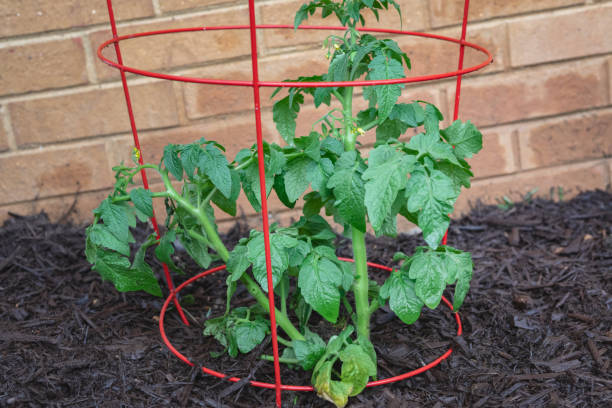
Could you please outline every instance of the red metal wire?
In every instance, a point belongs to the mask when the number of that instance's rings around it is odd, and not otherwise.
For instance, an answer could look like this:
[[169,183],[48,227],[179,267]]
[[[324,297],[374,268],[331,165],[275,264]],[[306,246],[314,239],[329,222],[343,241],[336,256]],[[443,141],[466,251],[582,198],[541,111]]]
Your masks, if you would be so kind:
[[[465,45],[464,45],[466,37],[468,19],[469,9],[469,0],[464,0],[464,11],[462,23],[462,31],[461,33],[460,44],[458,66],[458,71],[461,71],[463,68],[465,49]],[[458,120],[459,111],[460,95],[462,78],[462,74],[457,75],[456,86],[454,109],[453,114],[453,121]],[[442,240],[442,245],[446,245],[448,237],[448,230],[447,230]]]
[[[484,67],[493,61],[493,56],[484,48],[476,44],[467,41],[435,34],[386,29],[363,28],[358,31],[409,35],[446,41],[473,48],[485,54],[488,58],[483,62],[471,67],[444,73],[396,79],[382,80],[343,81],[329,82],[296,82],[258,81],[258,87],[330,87],[383,85],[422,82],[447,78],[472,72]],[[175,33],[201,31],[244,29],[249,29],[249,25],[233,25],[229,26],[183,28],[144,32],[122,36],[108,40],[99,46],[97,52],[98,57],[106,64],[135,74],[162,79],[193,83],[236,86],[254,86],[253,81],[241,80],[230,80],[192,77],[159,73],[128,67],[103,56],[103,49],[109,45],[127,39]],[[344,30],[344,27],[326,26],[300,26],[299,29],[328,30]],[[294,29],[289,25],[256,25],[256,29],[270,29],[275,28]]]
[[[159,328],[162,339],[170,351],[182,361],[190,366],[194,366],[194,363],[176,349],[169,340],[164,327],[165,316],[168,306],[175,296],[182,290],[194,282],[206,276],[225,269],[225,264],[205,271],[192,277],[181,284],[167,297],[160,312],[159,323]],[[397,376],[369,382],[366,386],[370,387],[387,384],[406,379],[424,372],[438,365],[452,354],[453,349],[449,348],[446,352],[426,365],[417,369]],[[230,377],[223,373],[202,366],[201,369],[206,374],[233,382],[237,382],[242,379],[238,377]],[[280,389],[284,391],[314,391],[313,386],[308,386],[280,384]],[[262,388],[274,389],[278,389],[279,385],[275,383],[270,383],[251,380],[250,385]],[[458,313],[452,313],[457,324],[457,336],[462,335],[462,325],[460,317]],[[368,266],[391,272],[392,268],[379,264],[368,262]],[[442,296],[442,301],[452,311],[452,303]],[[340,261],[353,262],[352,259],[339,257]]]
[[[130,93],[126,78],[125,70],[119,67],[124,94],[132,132],[134,145],[138,152],[138,162],[141,166],[144,162],[142,151],[140,144],[132,106]],[[107,0],[107,5],[113,38],[117,40],[117,29],[112,4],[112,0]],[[174,288],[174,284],[168,266],[164,263],[162,263],[164,274],[168,288],[172,292]],[[180,317],[184,324],[190,326],[177,298],[175,298],[174,302]],[[153,209],[153,215],[150,219],[156,235],[156,239],[160,240],[160,232],[158,223]],[[118,40],[114,42],[117,61],[122,65],[122,57]],[[140,173],[142,178],[144,188],[149,190],[148,178],[145,169],[141,169]]]
[[276,405],[281,408],[281,380],[275,308],[274,289],[271,259],[270,237],[268,213],[267,197],[263,140],[261,117],[260,94],[259,86],[258,63],[255,10],[254,0],[248,0],[249,10],[251,48],[252,78],[254,101],[258,158],[258,168],[260,187],[261,206],[267,279],[268,300],[270,321],[271,339],[273,349],[273,353],[275,377]]

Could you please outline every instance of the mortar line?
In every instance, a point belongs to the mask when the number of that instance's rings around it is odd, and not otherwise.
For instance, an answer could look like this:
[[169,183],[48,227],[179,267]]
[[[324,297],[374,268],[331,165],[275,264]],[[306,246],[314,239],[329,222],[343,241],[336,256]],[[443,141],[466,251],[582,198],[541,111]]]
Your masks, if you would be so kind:
[[8,105],[2,105],[1,108],[3,127],[4,127],[7,144],[9,148],[9,153],[12,153],[18,150],[17,145],[9,113]]
[[159,0],[152,0],[152,4],[154,12],[154,13],[156,16],[160,16],[162,13],[160,5]]
[[80,36],[85,53],[86,70],[88,77],[89,82],[93,84],[98,83],[98,79],[96,69],[95,67],[94,52],[92,47],[88,36],[82,35],[84,36]]
[[522,160],[521,156],[521,152],[519,136],[519,131],[516,129],[512,131],[511,135],[511,139],[512,147],[514,158],[514,163],[517,169],[522,170],[523,170]]

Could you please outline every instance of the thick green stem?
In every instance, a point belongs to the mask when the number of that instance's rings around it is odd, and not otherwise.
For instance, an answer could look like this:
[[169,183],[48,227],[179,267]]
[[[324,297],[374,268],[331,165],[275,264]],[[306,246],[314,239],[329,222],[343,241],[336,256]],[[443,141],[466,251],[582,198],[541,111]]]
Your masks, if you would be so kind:
[[[210,244],[225,263],[229,258],[229,252],[223,243],[214,227],[204,212],[199,210],[177,192],[171,184],[167,171],[162,171],[161,174],[169,196],[193,216],[197,219],[201,226],[203,227]],[[248,274],[244,273],[241,278],[242,283],[244,284],[249,292],[265,310],[269,309],[268,299],[258,285]],[[305,339],[290,321],[287,315],[275,308],[275,314],[277,323],[292,340],[303,340]]]
[[[351,227],[352,237],[353,254],[355,266],[355,277],[353,285],[353,290],[355,298],[355,309],[357,317],[357,331],[358,335],[363,336],[369,339],[370,329],[370,318],[371,314],[368,296],[369,283],[367,269],[367,260],[365,240],[365,233]],[[353,88],[345,88],[345,95],[343,108],[345,125],[344,144],[345,151],[351,151],[355,149],[357,133],[353,130],[352,115],[352,102]]]
[[370,318],[371,314],[368,296],[369,282],[368,277],[365,238],[366,234],[352,227],[352,239],[353,253],[356,271],[355,278],[353,285],[353,290],[355,298],[355,305],[357,317],[357,334],[369,339],[370,329]]

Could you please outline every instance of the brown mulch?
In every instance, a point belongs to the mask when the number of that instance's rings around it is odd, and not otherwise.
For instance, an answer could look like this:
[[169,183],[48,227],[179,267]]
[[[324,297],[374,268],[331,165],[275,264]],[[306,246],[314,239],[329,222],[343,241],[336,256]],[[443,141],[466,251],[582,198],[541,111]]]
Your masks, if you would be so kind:
[[[612,407],[612,193],[599,191],[583,193],[570,201],[557,203],[538,199],[502,210],[494,206],[478,207],[451,226],[449,244],[472,252],[476,267],[472,287],[461,312],[465,334],[455,338],[455,325],[447,310],[426,311],[416,324],[406,327],[385,310],[374,316],[372,335],[378,354],[381,379],[420,367],[453,346],[453,356],[429,372],[395,384],[367,389],[362,395],[352,398],[349,407],[541,407]],[[274,392],[212,378],[181,362],[161,343],[157,323],[162,300],[140,293],[120,294],[91,271],[84,257],[84,231],[82,227],[50,223],[44,214],[28,217],[13,216],[0,230],[0,406],[21,407],[55,406],[60,407],[268,407],[274,405]],[[221,350],[214,340],[201,336],[201,322],[223,308],[225,292],[223,272],[189,286],[182,299],[192,320],[191,328],[183,327],[173,310],[168,313],[166,327],[173,344],[194,361],[229,374],[264,381],[273,381],[272,363],[261,363],[256,352],[236,359],[210,357],[210,352]],[[369,239],[368,259],[387,264],[397,249],[409,253],[421,242],[419,236],[402,236],[396,239]],[[284,406],[307,407],[325,406],[313,393],[284,392]],[[308,373],[283,368],[285,383],[308,384]],[[238,225],[225,239],[234,243],[246,230]],[[339,238],[338,254],[351,256],[347,240]],[[244,292],[237,295],[236,303],[248,301]],[[255,351],[267,353],[268,343]]]

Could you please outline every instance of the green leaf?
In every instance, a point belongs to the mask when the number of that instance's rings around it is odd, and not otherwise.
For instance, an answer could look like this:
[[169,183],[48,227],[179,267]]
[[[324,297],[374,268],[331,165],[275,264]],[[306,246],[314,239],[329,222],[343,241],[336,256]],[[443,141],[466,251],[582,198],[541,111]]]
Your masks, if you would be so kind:
[[323,103],[324,103],[329,106],[331,102],[331,96],[333,89],[332,87],[318,87],[320,88],[315,88],[314,93],[314,103],[316,108],[317,108]]
[[418,158],[428,155],[434,160],[446,160],[456,165],[461,166],[455,155],[451,146],[441,141],[439,137],[435,137],[428,134],[419,133],[411,138],[407,146],[411,150],[418,151]]
[[[278,284],[289,265],[288,255],[286,249],[297,245],[298,240],[278,233],[270,234],[270,244],[273,282],[274,287]],[[248,251],[248,259],[253,265],[253,274],[256,280],[264,291],[268,292],[267,277],[267,273],[265,257],[264,238],[263,233],[256,231],[254,235],[247,245]]]
[[243,353],[248,353],[261,343],[265,337],[268,326],[266,323],[260,320],[246,322],[242,321],[236,324],[234,331],[238,348]]
[[381,145],[372,150],[368,162],[368,168],[363,174],[362,178],[366,180],[364,201],[372,227],[378,232],[389,213],[399,191],[405,187],[407,180],[407,173],[412,170],[415,160],[415,156],[410,156],[396,150],[392,146],[386,145]]
[[179,146],[173,144],[169,144],[164,147],[163,157],[163,161],[166,168],[177,180],[181,181],[183,176],[183,169],[181,161],[178,156]]
[[423,301],[423,303],[431,309],[435,309],[440,302],[443,291],[446,285],[446,275],[445,264],[442,258],[441,253],[432,251],[417,251],[412,258],[409,271],[409,278],[415,280],[414,289],[416,296]]
[[153,217],[153,211],[152,194],[149,190],[142,188],[137,188],[131,190],[129,194],[132,201],[137,210],[141,212],[149,217]]
[[188,178],[192,178],[195,170],[198,164],[200,156],[202,149],[198,143],[192,143],[194,144],[185,145],[182,150],[180,157],[182,166]]
[[294,202],[300,197],[309,186],[310,182],[309,178],[307,176],[309,165],[313,162],[310,158],[302,156],[289,161],[287,164],[287,169],[284,176],[285,188],[289,201]]
[[356,79],[355,75],[358,69],[359,69],[359,65],[364,58],[378,47],[379,45],[378,41],[374,41],[364,44],[359,44],[357,49],[353,57],[352,62],[352,66],[350,74],[350,79]]
[[321,192],[323,195],[327,195],[327,184],[329,179],[333,173],[334,169],[334,166],[332,162],[329,158],[320,158],[320,161],[312,161],[308,164],[307,169],[306,178],[310,181],[312,189],[315,191]]
[[385,282],[381,289],[380,294],[384,299],[389,298],[390,309],[406,324],[411,324],[415,322],[420,315],[423,303],[415,293],[414,282],[409,279],[408,273],[403,272],[393,272]]
[[443,116],[436,106],[430,103],[426,103],[424,119],[424,123],[425,129],[427,134],[434,137],[436,141],[440,137],[439,122],[443,120]]
[[401,121],[396,119],[392,119],[389,117],[381,124],[376,128],[376,144],[385,143],[391,139],[398,139],[406,131],[408,127]]
[[248,257],[248,249],[246,245],[239,244],[235,246],[233,250],[230,252],[226,267],[227,271],[230,273],[231,280],[235,281],[239,280],[242,275],[251,264]]
[[455,289],[453,305],[453,310],[457,311],[462,304],[469,289],[470,283],[473,273],[473,264],[471,254],[467,252],[460,251],[450,247],[445,247],[446,252],[444,254],[445,267],[447,272],[447,283],[452,284],[456,278],[457,282]]
[[184,273],[181,269],[177,267],[173,260],[172,261],[171,255],[174,254],[174,248],[172,244],[176,238],[176,234],[175,230],[169,230],[162,236],[158,245],[155,249],[155,254],[158,260],[165,264],[172,270],[180,274]]
[[468,188],[471,186],[471,177],[473,177],[473,173],[471,171],[468,163],[460,159],[461,167],[447,161],[436,163],[436,168],[442,172],[451,179],[455,188],[457,195],[461,192],[461,186]]
[[143,290],[155,296],[161,296],[161,290],[157,281],[154,276],[150,267],[144,263],[144,250],[136,255],[134,266],[130,268],[130,262],[128,258],[123,256],[116,252],[109,251],[98,247],[92,247],[89,243],[88,254],[88,260],[93,263],[92,270],[96,270],[101,276],[103,280],[110,280],[118,291],[123,292]]
[[197,264],[203,268],[209,268],[212,258],[208,251],[208,245],[205,243],[193,238],[185,231],[180,231],[178,235],[179,240],[190,256]]
[[[368,79],[375,80],[381,80],[399,78],[405,78],[403,65],[396,60],[387,58],[385,55],[379,54],[370,62],[368,66],[370,70],[368,74]],[[392,110],[401,93],[401,86],[396,84],[391,85],[380,85],[374,87],[378,106],[378,113],[379,121],[383,121],[388,117]]]
[[361,175],[363,168],[362,162],[358,158],[357,151],[349,151],[342,154],[342,155],[335,164],[334,173],[328,180],[327,187],[333,189],[336,200],[334,205],[347,223],[365,233],[365,215],[366,211],[364,203],[365,189]]
[[201,153],[198,164],[199,169],[207,176],[218,190],[227,198],[231,197],[232,189],[232,178],[227,160],[222,152],[216,147],[208,143]]
[[316,311],[329,321],[335,323],[338,317],[340,300],[340,293],[338,288],[342,283],[342,272],[334,262],[327,258],[322,258],[314,254],[310,254],[304,261],[301,266],[298,278],[298,285],[304,298],[313,308]]
[[482,135],[474,125],[469,121],[464,123],[459,120],[456,120],[447,128],[441,131],[442,137],[454,146],[454,152],[459,159],[470,158],[481,150],[483,146]]
[[452,212],[454,203],[457,197],[457,193],[451,179],[443,173],[438,170],[432,170],[431,176],[423,169],[418,169],[412,173],[406,187],[407,205],[407,210],[411,213],[417,213],[418,221],[418,225],[423,232],[424,239],[431,247],[435,249],[444,235],[448,227],[450,219],[448,214]]
[[133,281],[134,286],[138,286],[138,290],[143,290],[150,294],[160,297],[162,296],[162,291],[151,267],[146,263],[145,258],[147,248],[155,244],[156,240],[156,236],[152,233],[147,240],[139,248],[134,257],[131,268],[131,275],[130,277]]
[[290,208],[294,208],[296,201],[290,201],[285,188],[285,173],[280,174],[275,176],[273,186],[279,199],[286,207]]
[[395,105],[392,110],[389,116],[390,119],[395,119],[399,120],[407,126],[413,128],[417,127],[423,124],[424,118],[424,113],[423,109],[419,103],[416,102],[411,104],[400,103]]
[[351,384],[352,388],[348,396],[355,396],[362,392],[366,385],[370,376],[376,376],[376,363],[372,361],[370,356],[360,345],[352,344],[345,347],[339,354],[342,363],[341,374],[342,383]]
[[312,248],[311,244],[302,240],[298,240],[296,245],[293,247],[287,248],[287,252],[289,259],[289,266],[294,267],[301,265],[306,256],[311,252]]
[[231,189],[230,196],[226,197],[218,190],[214,192],[211,201],[217,205],[220,209],[230,215],[235,216],[237,212],[237,208],[236,203],[240,193],[240,178],[238,172],[230,168],[231,184]]
[[100,216],[111,233],[118,239],[123,242],[127,242],[130,236],[129,231],[129,223],[127,211],[127,207],[117,204],[112,203],[112,198],[108,197],[100,204],[96,212],[99,212]]
[[305,370],[311,370],[321,358],[325,352],[326,345],[322,339],[316,334],[307,329],[306,330],[306,340],[293,340],[291,344],[293,348],[296,357],[299,361],[301,367]]
[[290,101],[290,95],[276,102],[273,107],[273,119],[280,134],[288,144],[292,144],[295,136],[297,112],[299,112],[299,106],[303,101],[303,95],[299,94]]
[[226,329],[228,317],[224,315],[220,317],[214,318],[210,318],[204,322],[205,328],[203,332],[203,336],[213,336],[220,344],[226,348],[228,347],[228,340],[226,334]]
[[303,151],[305,155],[315,161],[319,161],[321,158],[320,150],[321,146],[320,138],[320,134],[316,132],[311,132],[308,136],[300,137],[293,140],[297,148]]
[[130,255],[130,248],[128,243],[124,241],[120,241],[110,230],[106,225],[98,224],[93,224],[87,228],[87,237],[93,244],[113,250],[123,255],[128,256]]
[[298,26],[305,20],[308,18],[309,10],[309,5],[307,4],[303,4],[297,12],[294,19],[294,29],[297,30]]
[[348,54],[337,52],[334,56],[330,64],[327,79],[329,81],[335,82],[346,81],[348,78],[348,71],[349,61]]
[[333,154],[336,156],[340,156],[344,153],[344,148],[342,142],[328,135],[321,143],[321,149],[325,151]]

